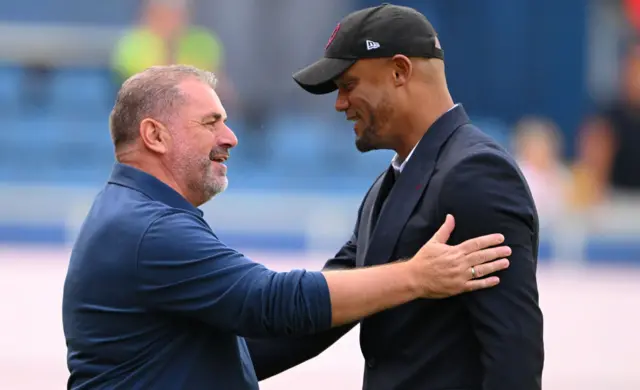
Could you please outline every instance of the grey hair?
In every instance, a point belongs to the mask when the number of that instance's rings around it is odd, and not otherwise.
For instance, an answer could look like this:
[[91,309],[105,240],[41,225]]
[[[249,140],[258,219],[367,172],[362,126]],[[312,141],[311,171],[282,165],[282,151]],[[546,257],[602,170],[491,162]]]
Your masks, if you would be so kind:
[[180,83],[190,78],[198,80],[215,89],[217,84],[217,77],[211,72],[187,65],[168,65],[166,66],[154,66],[132,76],[124,82],[118,92],[114,106],[110,114],[109,123],[112,141],[115,147],[128,144],[137,139],[139,124],[146,118],[155,118],[159,120],[170,120],[175,108],[184,103],[184,97],[179,87]]

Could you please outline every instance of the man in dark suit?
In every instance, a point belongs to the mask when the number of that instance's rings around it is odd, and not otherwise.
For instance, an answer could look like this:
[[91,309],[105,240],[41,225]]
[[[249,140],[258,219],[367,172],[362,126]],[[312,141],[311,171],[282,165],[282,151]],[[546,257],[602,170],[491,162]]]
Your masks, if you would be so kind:
[[[457,223],[452,239],[456,242],[493,231],[503,232],[513,252],[510,268],[500,272],[502,284],[492,289],[474,292],[442,300],[418,300],[368,317],[359,322],[361,347],[366,363],[363,388],[369,390],[481,390],[540,390],[544,358],[542,313],[539,307],[536,274],[538,247],[538,221],[536,209],[526,182],[513,159],[505,150],[471,123],[462,106],[454,104],[447,87],[442,50],[435,31],[424,16],[411,8],[383,5],[354,12],[343,19],[332,34],[323,58],[294,75],[296,82],[309,93],[324,94],[337,90],[336,109],[355,122],[356,146],[362,152],[377,149],[391,149],[397,152],[389,168],[376,179],[361,204],[352,238],[325,264],[325,269],[356,268],[388,263],[412,256],[436,230],[449,212],[455,214]],[[250,339],[248,344],[257,375],[261,379],[274,375],[315,356],[327,348],[353,327],[356,323],[307,337],[271,339]]]

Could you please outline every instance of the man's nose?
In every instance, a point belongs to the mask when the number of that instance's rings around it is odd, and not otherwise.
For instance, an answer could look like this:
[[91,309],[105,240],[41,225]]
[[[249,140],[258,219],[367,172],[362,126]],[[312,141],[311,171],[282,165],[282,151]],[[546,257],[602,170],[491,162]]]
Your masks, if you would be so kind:
[[336,111],[341,112],[343,112],[347,110],[349,106],[348,100],[345,95],[339,92],[336,99],[335,106]]
[[238,143],[238,140],[235,134],[232,130],[231,128],[226,125],[225,126],[224,130],[220,133],[220,138],[219,140],[222,145],[220,146],[223,146],[227,148],[231,148],[235,147]]

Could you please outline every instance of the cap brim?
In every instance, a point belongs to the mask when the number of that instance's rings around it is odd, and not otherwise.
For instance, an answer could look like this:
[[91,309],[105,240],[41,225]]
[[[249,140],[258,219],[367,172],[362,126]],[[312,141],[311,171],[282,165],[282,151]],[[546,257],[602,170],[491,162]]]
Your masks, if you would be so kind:
[[356,60],[339,59],[331,58],[322,58],[316,62],[297,72],[293,76],[294,80],[305,90],[310,93],[318,95],[332,92],[337,89],[334,79],[338,77],[356,62]]

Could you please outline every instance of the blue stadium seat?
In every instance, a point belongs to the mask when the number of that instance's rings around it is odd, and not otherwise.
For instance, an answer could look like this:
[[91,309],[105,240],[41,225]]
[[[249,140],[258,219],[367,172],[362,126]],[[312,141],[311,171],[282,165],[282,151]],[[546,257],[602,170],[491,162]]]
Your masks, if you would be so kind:
[[64,137],[57,144],[57,153],[56,160],[58,169],[56,173],[56,180],[72,183],[94,183],[104,181],[113,164],[114,159],[113,148],[108,129],[108,122],[106,118],[100,120],[79,120],[68,123]]
[[86,117],[95,117],[107,115],[113,103],[113,95],[114,87],[106,71],[94,70],[67,69],[54,72],[51,82],[51,105],[55,113],[68,116],[72,115]]
[[31,0],[22,0],[18,1],[0,1],[0,14],[4,20],[15,22],[40,23],[67,23],[87,25],[113,25],[118,26],[127,25],[135,21],[140,5],[140,1],[122,0],[111,0],[107,2],[89,2],[82,0],[57,0],[53,1]]
[[509,126],[503,121],[497,118],[489,117],[472,117],[472,122],[477,126],[484,132],[493,138],[501,145],[507,149],[511,149],[511,134],[512,132]]
[[56,142],[64,133],[66,123],[62,121],[57,121],[52,118],[43,116],[41,117],[32,117],[24,116],[22,117],[13,117],[0,119],[0,142],[14,142],[27,145],[44,144],[50,145]]
[[33,181],[68,183],[83,183],[98,180],[102,182],[113,164],[113,152],[106,121],[70,121],[51,116],[4,120],[0,120],[0,180]]
[[23,72],[21,68],[16,66],[0,66],[0,99],[4,100],[8,98],[13,98],[18,95],[19,89],[19,84],[23,75]]
[[300,115],[292,115],[288,116],[279,116],[270,121],[265,127],[268,142],[265,146],[269,157],[268,165],[277,169],[279,173],[286,176],[290,174],[303,177],[326,174],[327,158],[327,149],[330,145],[330,134],[332,130],[328,124],[317,118]]
[[55,169],[56,163],[55,159],[57,146],[63,136],[66,124],[46,117],[25,117],[5,120],[1,122],[2,132],[0,138],[0,164],[6,176],[7,172],[15,179],[21,181],[46,181],[51,170]]
[[0,66],[0,111],[3,116],[13,116],[18,111],[20,102],[20,84],[22,80],[23,73],[21,68],[16,66]]

